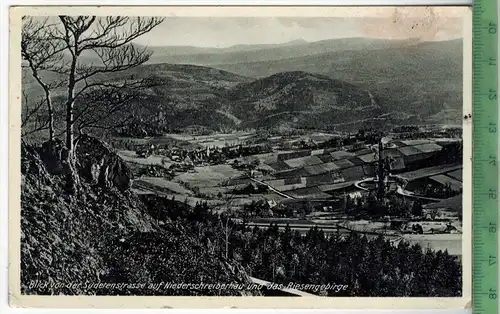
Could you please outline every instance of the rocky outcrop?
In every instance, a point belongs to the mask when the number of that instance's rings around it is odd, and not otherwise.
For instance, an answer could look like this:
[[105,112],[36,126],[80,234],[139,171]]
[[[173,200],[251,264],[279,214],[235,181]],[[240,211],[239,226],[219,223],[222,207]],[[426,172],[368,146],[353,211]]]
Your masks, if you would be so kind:
[[[78,138],[75,153],[76,156],[75,161],[79,176],[92,186],[97,186],[105,189],[116,188],[121,191],[127,190],[131,185],[132,173],[126,164],[108,145],[94,137],[83,135]],[[44,142],[41,147],[29,147],[23,143],[21,152],[22,160],[22,167],[23,173],[30,171],[45,179],[52,175],[60,175],[64,173],[65,166],[67,155],[67,150],[63,141],[57,139],[51,142]]]
[[111,188],[115,187],[121,191],[127,190],[131,185],[132,174],[125,162],[105,143],[91,136],[83,135],[77,140],[76,149],[76,155],[78,162],[78,170],[80,176],[92,185],[96,185],[102,188]]
[[56,139],[53,141],[48,141],[42,144],[42,147],[38,149],[39,155],[46,167],[47,171],[51,174],[62,174],[64,171],[64,164],[66,160],[67,156],[67,150],[63,141]]
[[21,146],[21,171],[22,183],[23,185],[29,183],[34,180],[38,182],[38,184],[50,184],[51,182],[49,173],[46,166],[44,162],[40,159],[38,151],[34,148],[22,143]]
[[[183,230],[181,223],[173,223],[169,217],[152,216],[150,206],[133,194],[126,191],[131,177],[125,163],[106,145],[95,138],[83,137],[77,146],[75,163],[78,170],[80,186],[79,193],[72,195],[65,194],[65,175],[61,169],[65,162],[65,149],[61,141],[35,148],[22,144],[21,149],[21,290],[22,294],[109,295],[235,295],[259,293],[240,289],[232,291],[171,289],[163,290],[143,288],[136,290],[101,288],[86,285],[86,283],[109,283],[122,284],[126,283],[193,282],[222,282],[248,284],[248,277],[243,269],[233,267],[234,260],[228,261],[214,254],[191,231]],[[37,286],[31,286],[34,281],[42,284]]]

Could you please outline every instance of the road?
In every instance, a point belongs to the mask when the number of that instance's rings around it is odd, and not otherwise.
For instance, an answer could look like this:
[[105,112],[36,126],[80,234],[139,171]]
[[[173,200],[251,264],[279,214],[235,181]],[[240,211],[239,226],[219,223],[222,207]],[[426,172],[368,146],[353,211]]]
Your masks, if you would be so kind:
[[[295,231],[306,232],[312,228],[316,226],[321,229],[326,233],[334,233],[341,230],[337,225],[325,225],[310,223],[307,224],[303,223],[299,224],[289,223],[273,223],[279,227],[277,228],[284,229],[288,225],[291,229]],[[246,225],[251,227],[268,228],[272,222],[272,221],[267,222],[247,222]],[[344,233],[350,233],[346,229],[342,229]]]
[[[285,286],[281,288],[276,289],[287,295],[298,296],[305,297],[314,296],[312,297],[317,297],[317,295],[316,295],[299,290],[290,288],[288,288]],[[268,281],[253,277],[250,276],[250,280],[255,284],[265,287],[272,287],[271,285],[272,283]],[[273,284],[273,286],[275,286],[279,287],[279,285]]]
[[249,179],[259,184],[266,186],[273,192],[279,195],[288,199],[294,199],[296,198],[289,195],[279,191],[270,185],[262,181],[258,180],[254,178],[251,178]]
[[[396,192],[400,195],[407,197],[436,202],[442,201],[442,199],[433,198],[421,196],[419,195],[415,195],[410,192],[405,190],[400,186],[398,184],[397,190]],[[258,180],[254,178],[249,178],[253,181],[257,183],[268,187],[270,191],[271,191],[279,195],[288,199],[296,199],[296,198],[280,191],[279,191],[272,186],[262,181]],[[362,180],[361,180],[354,183],[355,187],[359,189],[365,191],[370,190],[359,185],[364,182],[372,181],[375,179],[373,178],[367,178]]]
[[[402,196],[418,199],[435,202],[439,202],[443,200],[444,199],[440,199],[427,197],[416,195],[406,190],[404,190],[404,188],[399,185],[397,187],[396,193],[397,193]],[[369,189],[361,186],[360,184],[366,182],[374,181],[374,178],[368,178],[355,182],[354,184],[356,188],[361,189],[359,190],[369,191]]]
[[372,178],[368,178],[358,181],[357,181],[354,183],[355,187],[361,190],[368,191],[370,190],[367,188],[365,188],[359,185],[362,183],[370,181],[374,181],[374,180],[373,176]]
[[[442,250],[447,249],[451,255],[461,255],[462,235],[460,234],[426,234],[422,235],[414,234],[398,234],[381,234],[387,239],[391,241],[394,245],[398,244],[401,239],[413,244],[419,243],[424,248],[429,247],[435,250]],[[381,233],[371,232],[362,232],[349,229],[340,225],[332,224],[319,224],[310,222],[312,223],[289,223],[290,228],[295,231],[299,231],[302,235],[315,226],[323,230],[324,234],[331,234],[339,232],[341,234],[346,235],[354,231],[365,235],[370,238],[379,236]],[[268,186],[270,190],[279,195],[288,199],[295,199],[295,198],[277,190],[271,186],[257,179],[251,178],[254,182]],[[267,222],[250,222],[246,224],[249,226],[254,226],[262,228],[266,228],[270,226],[271,221]],[[409,194],[400,187],[398,187],[398,191],[401,195],[423,199],[440,201],[436,199],[422,197]],[[140,186],[157,194],[164,194],[163,192],[156,189],[152,190],[150,186]],[[287,223],[283,222],[281,223],[277,223],[278,228],[283,229],[286,227]]]
[[412,193],[408,191],[403,189],[402,187],[398,186],[397,191],[398,194],[403,196],[413,198],[430,201],[434,202],[438,202],[443,201],[443,199],[431,198],[413,194]]

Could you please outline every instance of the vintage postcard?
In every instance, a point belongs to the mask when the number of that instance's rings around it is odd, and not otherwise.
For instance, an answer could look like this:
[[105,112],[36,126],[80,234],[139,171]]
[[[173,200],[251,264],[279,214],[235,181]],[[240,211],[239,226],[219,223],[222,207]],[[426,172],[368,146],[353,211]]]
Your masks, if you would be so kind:
[[471,13],[467,7],[14,7],[10,13],[10,301],[13,306],[33,307],[208,308],[466,308],[471,300],[471,121]]

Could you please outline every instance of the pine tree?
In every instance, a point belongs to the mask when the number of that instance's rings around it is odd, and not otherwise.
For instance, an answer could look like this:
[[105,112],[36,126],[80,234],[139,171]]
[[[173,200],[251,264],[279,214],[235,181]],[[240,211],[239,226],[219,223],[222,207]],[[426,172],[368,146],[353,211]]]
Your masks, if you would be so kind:
[[417,200],[415,200],[412,205],[412,207],[411,211],[413,216],[420,217],[423,215],[423,210],[421,202]]

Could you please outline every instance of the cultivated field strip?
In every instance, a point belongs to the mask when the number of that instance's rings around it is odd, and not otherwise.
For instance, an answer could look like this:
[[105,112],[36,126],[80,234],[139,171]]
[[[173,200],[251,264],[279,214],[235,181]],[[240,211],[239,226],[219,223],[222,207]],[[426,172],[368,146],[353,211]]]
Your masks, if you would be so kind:
[[[303,150],[291,153],[277,154],[277,161],[268,165],[275,170],[271,177],[262,181],[279,191],[287,191],[294,197],[304,197],[327,198],[332,195],[326,193],[352,186],[356,181],[375,176],[375,163],[378,159],[373,151],[367,148],[362,148],[353,152],[324,150],[322,155],[312,155],[314,150]],[[399,140],[390,142],[391,147],[383,151],[385,156],[392,158],[392,170],[397,171],[404,171],[406,164],[417,162],[432,157],[443,149],[448,143],[456,141],[451,139],[447,141],[421,140]],[[453,164],[423,168],[415,171],[400,172],[399,176],[411,180],[427,177],[434,181],[444,185],[450,184],[453,190],[461,190],[461,165]]]

